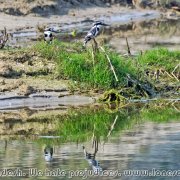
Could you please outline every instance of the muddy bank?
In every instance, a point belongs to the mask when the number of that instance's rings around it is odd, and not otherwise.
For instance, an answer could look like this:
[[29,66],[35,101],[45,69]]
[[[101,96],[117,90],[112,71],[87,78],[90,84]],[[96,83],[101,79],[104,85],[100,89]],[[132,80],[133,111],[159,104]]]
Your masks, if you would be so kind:
[[[39,0],[35,1],[21,0],[17,1],[9,0],[4,0],[6,1],[1,1],[0,13],[1,12],[11,15],[16,16],[25,16],[31,14],[35,14],[41,16],[59,15],[63,15],[67,14],[72,11],[70,10],[77,9],[82,9],[100,7],[110,7],[114,5],[119,6],[126,6],[140,8],[166,8],[179,7],[180,5],[178,1],[171,0],[164,2],[166,1],[161,0],[157,1],[158,0],[149,0],[151,1],[143,0],[135,0],[137,1],[129,0],[86,0],[88,1],[80,0]],[[75,16],[75,13],[72,14]],[[173,8],[176,9],[178,8]]]
[[[172,16],[174,18],[172,24],[166,26],[165,19],[161,17],[165,14],[157,10],[152,10],[148,9],[144,10],[135,9],[119,6],[109,6],[107,3],[102,6],[102,1],[92,3],[86,2],[79,7],[79,1],[76,5],[70,2],[71,5],[66,4],[68,11],[66,13],[58,12],[61,14],[52,13],[54,9],[42,8],[42,12],[38,12],[38,6],[37,11],[31,11],[41,2],[34,2],[27,8],[27,1],[22,1],[21,6],[18,1],[14,8],[19,8],[20,14],[16,14],[16,10],[5,10],[7,8],[11,8],[9,3],[4,2],[2,8],[6,8],[0,12],[0,22],[7,27],[8,31],[12,35],[8,43],[5,51],[0,51],[0,101],[1,109],[8,109],[28,107],[33,108],[58,107],[59,105],[79,105],[90,104],[95,101],[92,97],[99,96],[101,92],[94,90],[88,93],[90,94],[86,97],[79,97],[78,102],[77,102],[72,99],[81,93],[81,88],[77,82],[64,79],[62,80],[56,73],[56,67],[55,62],[45,58],[36,52],[28,52],[23,49],[15,50],[11,50],[11,48],[32,46],[31,45],[42,39],[42,33],[37,29],[49,26],[55,26],[61,32],[55,37],[60,40],[73,41],[81,41],[94,20],[100,19],[106,21],[111,24],[111,27],[106,29],[103,34],[98,40],[103,39],[104,43],[108,43],[112,48],[123,54],[127,53],[125,41],[125,37],[128,37],[132,53],[144,50],[140,48],[147,46],[147,49],[151,48],[153,44],[166,44],[166,42],[162,42],[162,36],[158,42],[157,32],[159,34],[170,32],[173,36],[169,37],[167,45],[170,39],[170,43],[174,48],[179,47],[180,42],[179,41],[178,15],[176,14]],[[173,90],[169,93],[171,94],[178,88],[174,82],[172,84],[168,85],[164,91]],[[47,4],[40,4],[40,6],[47,5],[51,7],[52,3],[58,3],[55,1],[46,1]],[[139,39],[145,39],[141,47],[140,47],[136,44]],[[43,16],[43,13],[47,12],[48,18]],[[76,36],[73,39],[72,32],[76,32]],[[154,27],[159,27],[160,31],[156,31]],[[162,91],[164,87],[160,86],[158,90]],[[64,99],[64,98],[71,103],[67,104]],[[154,38],[148,36],[147,33],[151,34]],[[10,13],[4,14],[4,10]],[[175,20],[175,24],[173,27],[172,25]],[[169,75],[163,75],[165,78]],[[164,27],[163,22],[165,25],[165,31]],[[62,8],[65,4],[62,4]],[[65,98],[71,98],[69,100]]]

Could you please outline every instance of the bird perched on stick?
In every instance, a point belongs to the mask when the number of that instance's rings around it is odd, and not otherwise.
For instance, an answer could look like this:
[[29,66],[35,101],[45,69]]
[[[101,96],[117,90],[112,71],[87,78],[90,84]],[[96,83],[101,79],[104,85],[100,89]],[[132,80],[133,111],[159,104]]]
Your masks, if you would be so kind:
[[93,23],[93,27],[90,29],[85,37],[84,42],[84,46],[86,46],[87,42],[88,42],[93,39],[93,40],[95,44],[96,49],[97,47],[97,43],[95,39],[96,36],[98,36],[103,26],[109,26],[109,25],[104,23],[100,21],[95,21],[97,22]]
[[53,33],[57,33],[57,31],[53,28],[46,28],[44,32],[44,41],[48,42],[52,42],[52,41],[54,37],[53,38]]

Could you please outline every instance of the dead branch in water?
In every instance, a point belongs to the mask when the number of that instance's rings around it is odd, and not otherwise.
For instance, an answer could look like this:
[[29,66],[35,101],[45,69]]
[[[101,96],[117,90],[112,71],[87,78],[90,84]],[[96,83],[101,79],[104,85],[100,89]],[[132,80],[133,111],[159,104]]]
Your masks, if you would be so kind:
[[2,35],[0,37],[0,49],[4,48],[5,45],[9,38],[8,37],[8,36],[5,26],[3,32],[2,30]]
[[105,52],[104,48],[100,46],[101,49],[105,54],[107,58],[110,65],[111,69],[113,72],[115,78],[118,83],[118,79],[115,71],[110,59],[106,52]]

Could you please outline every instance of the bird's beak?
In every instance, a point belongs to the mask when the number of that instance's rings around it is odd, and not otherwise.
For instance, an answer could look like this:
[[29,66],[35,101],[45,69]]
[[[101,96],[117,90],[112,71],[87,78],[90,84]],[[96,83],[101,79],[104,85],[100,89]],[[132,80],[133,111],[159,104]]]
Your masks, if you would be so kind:
[[106,26],[111,26],[108,24],[102,23],[104,24],[101,25]]
[[52,31],[52,32],[57,33],[59,33],[61,31],[53,30]]

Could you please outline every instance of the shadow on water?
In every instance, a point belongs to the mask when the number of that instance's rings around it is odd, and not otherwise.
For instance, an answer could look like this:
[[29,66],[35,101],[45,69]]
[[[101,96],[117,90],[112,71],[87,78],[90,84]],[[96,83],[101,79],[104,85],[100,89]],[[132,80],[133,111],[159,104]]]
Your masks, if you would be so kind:
[[[55,180],[58,175],[60,179],[66,179],[72,175],[73,179],[79,179],[73,170],[82,170],[83,174],[79,174],[78,176],[85,176],[87,171],[102,175],[101,179],[108,179],[110,177],[102,176],[103,170],[119,170],[119,172],[129,169],[145,169],[150,171],[154,168],[161,170],[175,170],[180,168],[179,164],[180,158],[179,151],[180,145],[179,141],[180,133],[179,112],[177,109],[178,104],[174,104],[166,106],[161,102],[153,104],[139,104],[135,106],[132,105],[121,109],[116,108],[111,110],[98,107],[94,108],[86,108],[79,110],[71,110],[70,114],[65,116],[51,115],[48,122],[47,118],[44,124],[45,130],[53,124],[56,124],[49,132],[45,131],[39,135],[32,135],[31,131],[22,138],[15,136],[11,136],[11,138],[5,137],[1,134],[0,161],[0,169],[6,168],[11,169],[20,168],[29,179],[33,179],[33,173],[37,179],[43,178],[38,176],[36,170],[42,171],[42,174],[46,180],[51,175]],[[94,179],[93,175],[88,175],[88,179]],[[31,168],[38,168],[35,170],[28,170]],[[124,176],[122,179],[130,179]],[[140,179],[134,176],[133,179]],[[120,179],[116,175],[115,179]],[[66,174],[64,178],[62,173]],[[25,125],[25,121],[21,126]]]

